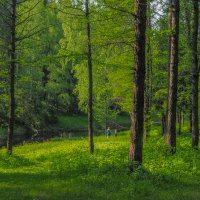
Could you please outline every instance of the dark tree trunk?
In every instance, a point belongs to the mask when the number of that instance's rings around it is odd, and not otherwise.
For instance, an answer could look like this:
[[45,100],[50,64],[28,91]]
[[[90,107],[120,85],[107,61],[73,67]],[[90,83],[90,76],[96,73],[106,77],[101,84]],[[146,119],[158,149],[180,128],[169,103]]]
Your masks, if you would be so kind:
[[[168,78],[168,86],[167,97],[166,101],[167,100],[166,112],[166,116],[165,118],[166,122],[164,124],[166,125],[164,129],[164,135],[168,134],[167,133],[167,129],[168,125],[167,127],[168,119],[168,106],[169,108],[168,104],[169,92],[170,79]],[[169,78],[170,76],[170,65],[171,49],[171,36],[169,36],[168,41],[168,70],[167,68],[168,72],[168,76]],[[172,26],[172,22],[171,17],[172,19],[172,14],[171,10],[170,10],[168,18],[168,27],[171,27]],[[169,9],[171,8],[172,0],[168,0],[169,5],[170,5]]]
[[47,66],[43,66],[43,70],[42,68],[43,74],[42,81],[43,87],[46,87],[47,83],[48,85],[50,71],[48,70]]
[[178,56],[179,50],[178,46],[179,42],[178,43],[179,35],[179,0],[172,0],[171,2],[171,6],[170,11],[171,23],[170,21],[171,27],[170,27],[172,34],[171,32],[170,44],[171,42],[170,49],[169,78],[168,96],[167,123],[167,142],[170,148],[171,153],[175,153],[176,151],[176,113],[177,97],[177,93],[178,73]]
[[161,121],[162,125],[162,135],[165,135],[166,133],[166,116],[163,112]]
[[[191,2],[189,1],[188,1],[185,6],[185,20],[186,24],[187,38],[187,45],[190,50],[192,49],[192,44],[191,40],[192,42],[191,25],[191,14],[190,9],[187,8],[189,7]],[[191,90],[190,97],[190,103],[189,118],[189,131],[192,135],[192,92]],[[192,84],[192,78],[191,80],[191,86]],[[192,63],[192,60],[191,61]],[[191,66],[190,67],[191,69]]]
[[[43,75],[42,78],[42,83],[44,91],[43,92],[43,99],[46,100],[47,100],[47,94],[46,87],[49,81],[50,70],[49,72],[48,67],[48,65],[43,65],[42,70]],[[48,45],[44,48],[46,48],[44,56],[48,56],[48,54],[50,50],[50,46]],[[43,0],[43,3],[46,9],[47,9],[47,8],[49,1],[47,0]],[[45,18],[45,15],[46,11],[45,11],[44,16]],[[46,27],[49,25],[45,24]],[[49,34],[47,32],[46,35],[48,37],[47,35]]]
[[47,98],[46,86],[47,86],[49,80],[49,76],[50,72],[47,67],[48,66],[43,66],[43,70],[42,68],[43,73],[42,82],[44,89],[43,99],[46,100]]
[[11,5],[11,10],[12,14],[11,19],[11,33],[10,48],[11,48],[9,53],[10,53],[9,73],[9,86],[10,84],[9,93],[9,116],[8,129],[7,146],[7,150],[8,154],[12,154],[13,141],[13,137],[15,118],[15,72],[16,60],[15,62],[16,54],[15,56],[16,52],[16,12],[17,0],[12,0]]
[[130,171],[133,171],[135,163],[137,165],[141,165],[142,161],[143,136],[144,128],[144,94],[145,86],[144,88],[145,78],[145,56],[146,22],[146,17],[147,1],[145,0],[135,0],[135,6],[134,4],[135,12],[135,27],[134,60],[134,78],[135,84],[134,82],[133,97],[133,109],[131,119],[131,125],[130,148],[129,152],[130,166]]
[[189,126],[189,131],[192,135],[192,107],[190,110],[189,118],[190,128]]
[[198,94],[199,74],[198,61],[198,48],[197,43],[198,45],[198,37],[199,19],[199,0],[193,0],[194,12],[193,32],[192,43],[192,147],[194,148],[198,148],[199,142],[199,131],[198,108],[198,99],[199,101]]
[[[147,40],[146,44],[147,42],[146,54],[147,52],[146,71],[145,89],[145,138],[148,137],[149,134],[151,129],[151,112],[150,114],[151,109],[152,85],[152,59],[151,42],[151,38],[149,33],[146,39]],[[147,21],[147,25],[148,31],[151,31],[151,13],[150,4],[150,0],[148,0],[147,7],[147,16],[148,14]]]
[[89,17],[89,0],[86,0],[85,2],[86,12],[87,26],[86,30],[87,34],[87,49],[88,67],[88,103],[88,127],[89,141],[89,145],[90,153],[92,154],[94,153],[94,149],[93,132],[93,86],[92,63],[92,57],[91,40],[91,27]]
[[177,115],[178,117],[178,135],[181,135],[182,129],[182,111],[180,110]]

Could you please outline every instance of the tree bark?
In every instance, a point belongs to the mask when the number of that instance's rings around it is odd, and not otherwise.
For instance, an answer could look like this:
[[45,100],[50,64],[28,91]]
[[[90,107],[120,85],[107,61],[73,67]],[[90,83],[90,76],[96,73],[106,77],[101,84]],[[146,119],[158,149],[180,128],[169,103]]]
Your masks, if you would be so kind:
[[[168,134],[167,133],[167,129],[168,125],[167,127],[168,119],[168,106],[169,108],[168,104],[169,92],[170,79],[168,78],[168,88],[167,97],[166,102],[167,100],[166,113],[166,118],[165,116],[166,122],[164,124],[166,125],[164,131],[164,135]],[[170,76],[170,65],[171,49],[171,36],[169,36],[168,41],[168,70],[167,68],[168,72],[168,76],[169,78]],[[168,27],[171,27],[172,25],[172,14],[171,10],[170,10],[168,18]],[[172,2],[172,0],[168,0],[169,5],[171,6]],[[169,9],[171,8],[170,6]]]
[[164,136],[166,133],[166,117],[165,113],[162,113],[161,124],[162,122],[162,135]]
[[179,58],[178,60],[179,50],[179,41],[178,43],[179,37],[179,0],[172,0],[171,3],[170,14],[171,20],[170,24],[171,24],[170,30],[171,28],[170,49],[169,78],[168,95],[167,124],[167,142],[169,146],[171,154],[176,152],[176,115],[177,97],[177,93],[178,73],[178,66]]
[[10,53],[9,74],[9,84],[10,88],[9,89],[9,117],[8,128],[7,147],[7,152],[8,154],[12,154],[13,141],[13,137],[15,118],[15,74],[16,60],[15,62],[16,54],[16,12],[17,0],[12,0],[11,5],[12,14],[11,19],[11,31],[10,48],[11,46]]
[[89,145],[90,153],[92,154],[94,153],[94,149],[93,132],[93,77],[92,73],[93,71],[92,60],[92,56],[91,39],[91,29],[89,11],[89,0],[87,0],[85,1],[86,15],[87,23],[86,27],[87,37],[87,50],[88,68],[88,127],[89,141]]
[[[191,40],[192,42],[191,25],[191,13],[189,9],[187,8],[189,7],[191,2],[190,1],[186,2],[185,7],[185,21],[186,25],[187,37],[187,45],[191,52],[192,48],[192,44]],[[189,131],[192,135],[192,89],[190,94],[191,98],[190,96],[190,102],[189,117]],[[192,85],[192,78],[191,80],[191,87]],[[192,64],[192,59],[190,60],[191,62]],[[190,67],[191,69],[193,68],[191,67]]]
[[178,119],[177,118],[178,121],[178,135],[181,135],[182,129],[182,111],[181,110],[177,113]]
[[193,26],[192,48],[192,147],[196,149],[197,147],[198,149],[199,141],[199,129],[198,110],[198,100],[199,102],[198,93],[199,77],[198,58],[198,37],[199,19],[199,0],[193,0],[194,13]]
[[[147,46],[146,51],[147,55],[146,68],[146,72],[145,89],[145,138],[147,138],[150,132],[151,128],[151,107],[152,89],[151,91],[152,85],[152,57],[151,42],[151,38],[150,33],[148,33],[147,38],[146,36]],[[151,31],[151,15],[150,0],[148,0],[147,3],[147,15],[148,13],[147,22],[147,27],[149,32]]]
[[134,47],[134,79],[135,83],[133,91],[133,109],[131,119],[131,125],[130,146],[129,155],[130,165],[129,167],[130,171],[133,171],[134,167],[142,164],[142,159],[143,138],[144,126],[144,94],[145,86],[144,88],[145,78],[145,56],[146,24],[146,17],[147,1],[145,0],[136,0],[134,1],[135,13],[135,40]]

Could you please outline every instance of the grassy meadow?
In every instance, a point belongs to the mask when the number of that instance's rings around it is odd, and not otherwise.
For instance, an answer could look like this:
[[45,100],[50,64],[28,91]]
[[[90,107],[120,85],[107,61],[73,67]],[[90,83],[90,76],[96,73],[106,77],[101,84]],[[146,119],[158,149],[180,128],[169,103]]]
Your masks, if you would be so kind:
[[[62,129],[70,129],[77,130],[86,129],[87,131],[88,126],[88,122],[87,115],[73,115],[69,116],[63,115],[59,115],[58,117],[58,121],[54,126],[54,127]],[[130,120],[130,116],[126,114],[122,114],[124,115],[117,115],[115,119],[113,119],[113,122],[120,125],[121,126],[126,127],[124,128],[129,128],[131,124]],[[94,121],[94,128],[97,129],[99,128],[99,125],[97,121]]]
[[15,148],[12,156],[6,155],[5,149],[0,150],[0,199],[3,200],[131,200],[200,200],[200,155],[199,151],[190,148],[190,135],[184,134],[178,138],[177,153],[172,156],[167,153],[164,143],[164,139],[159,136],[156,129],[144,144],[144,158],[143,167],[131,174],[127,174],[129,138],[129,132],[120,132],[118,137],[112,136],[109,140],[104,136],[95,137],[95,155],[88,155],[87,139],[62,140],[58,138],[48,142],[41,143],[27,144]]

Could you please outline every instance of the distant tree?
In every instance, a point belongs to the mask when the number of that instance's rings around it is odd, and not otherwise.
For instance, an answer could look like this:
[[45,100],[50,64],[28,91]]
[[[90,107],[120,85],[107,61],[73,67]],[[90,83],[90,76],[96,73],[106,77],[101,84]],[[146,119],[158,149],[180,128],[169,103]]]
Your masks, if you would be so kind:
[[[25,125],[20,119],[16,120],[16,109],[20,110],[16,105],[16,101],[19,96],[17,94],[17,80],[19,76],[18,71],[22,72],[21,67],[23,61],[21,60],[25,45],[22,49],[22,43],[26,40],[41,32],[38,28],[38,23],[35,27],[31,27],[28,31],[29,26],[28,25],[32,22],[33,18],[36,14],[35,13],[35,8],[39,5],[40,1],[34,1],[26,0],[22,1],[16,0],[9,1],[5,0],[1,2],[1,6],[3,7],[5,12],[1,12],[0,14],[3,19],[2,26],[1,26],[4,31],[3,36],[5,37],[1,37],[1,42],[8,45],[5,47],[8,55],[3,58],[8,57],[8,61],[4,62],[8,67],[8,75],[9,87],[8,94],[9,102],[8,125],[7,146],[7,150],[8,154],[12,154],[13,144],[13,139],[15,124],[15,120],[19,123]],[[26,79],[25,75],[23,78]],[[30,55],[29,56],[30,59]]]
[[87,22],[86,23],[87,42],[87,51],[88,69],[88,125],[89,143],[90,153],[94,153],[94,149],[93,132],[93,76],[92,55],[91,37],[91,31],[90,16],[89,5],[90,7],[90,2],[91,1],[87,0],[85,2],[85,13]]
[[151,127],[151,110],[152,92],[152,59],[151,34],[151,28],[152,30],[151,23],[151,7],[150,0],[148,0],[147,3],[147,27],[146,50],[146,69],[145,88],[145,135],[146,137],[149,135]]
[[146,31],[146,17],[147,1],[145,0],[136,0],[134,1],[135,17],[135,39],[134,46],[135,44],[134,51],[134,86],[133,91],[134,95],[133,104],[133,109],[131,119],[131,127],[130,148],[129,152],[130,166],[130,171],[133,171],[134,167],[135,164],[139,166],[142,162],[143,137],[144,127],[144,94],[145,86],[144,88],[145,80],[145,49],[146,35],[145,37]]
[[178,60],[179,54],[179,20],[179,0],[171,0],[170,11],[170,27],[171,33],[170,42],[170,46],[169,71],[169,75],[168,96],[168,100],[167,107],[168,105],[167,112],[167,142],[170,148],[171,153],[175,153],[176,151],[176,115],[177,97],[177,93],[178,73],[178,66],[179,58]]
[[12,154],[13,136],[14,127],[15,117],[15,78],[16,58],[16,41],[17,43],[16,33],[17,13],[16,14],[17,6],[17,0],[12,0],[10,5],[11,9],[10,23],[10,33],[9,48],[10,46],[9,53],[9,59],[10,57],[9,66],[9,109],[9,116],[8,131],[7,148],[7,152],[10,154]]
[[194,148],[198,148],[199,142],[199,121],[198,117],[199,117],[198,113],[199,93],[199,73],[200,67],[198,63],[198,41],[199,21],[199,0],[193,0],[193,8],[194,12],[193,17],[193,25],[192,44],[192,147]]
[[[167,127],[168,119],[168,114],[169,104],[168,106],[169,100],[168,102],[169,97],[169,93],[170,77],[169,79],[170,75],[170,64],[171,60],[170,62],[171,56],[171,35],[169,35],[168,40],[168,69],[167,67],[168,73],[168,87],[167,100],[166,113],[167,114],[163,113],[163,118],[162,122],[163,126],[162,125],[163,129],[163,134],[166,134],[167,132],[167,131],[168,125]],[[172,25],[172,14],[171,10],[172,0],[168,0],[167,2],[169,3],[169,8],[168,23],[168,28],[171,29]]]

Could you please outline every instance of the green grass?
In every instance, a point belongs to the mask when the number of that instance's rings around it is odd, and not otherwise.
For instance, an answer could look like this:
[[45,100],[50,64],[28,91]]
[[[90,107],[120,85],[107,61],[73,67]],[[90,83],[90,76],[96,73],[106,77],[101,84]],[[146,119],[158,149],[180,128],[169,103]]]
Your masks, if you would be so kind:
[[58,124],[57,122],[56,127],[62,128],[65,129],[72,129],[74,130],[79,129],[77,130],[82,129],[87,129],[87,116],[84,115],[80,116],[82,115],[78,116],[80,115],[74,116],[66,116],[62,115],[58,117]]
[[127,173],[129,137],[127,132],[122,132],[117,138],[111,137],[109,141],[104,137],[95,137],[95,154],[92,156],[88,154],[87,139],[74,140],[52,141],[44,143],[32,144],[16,147],[12,156],[7,156],[4,148],[0,152],[0,199],[5,200],[105,200],[200,200],[200,152],[190,148],[190,137],[186,135],[178,138],[178,145],[177,154],[172,156],[167,154],[165,145],[163,145],[163,139],[155,135],[149,138],[144,147],[144,158],[143,167],[129,176]]
[[[58,123],[53,126],[63,129],[70,129],[74,130],[87,129],[88,124],[87,115],[75,115],[73,116],[62,115],[58,116]],[[125,115],[118,115],[114,121],[120,125],[125,127],[128,128],[130,127],[130,116],[123,114]],[[97,122],[94,122],[94,127],[97,127]]]

